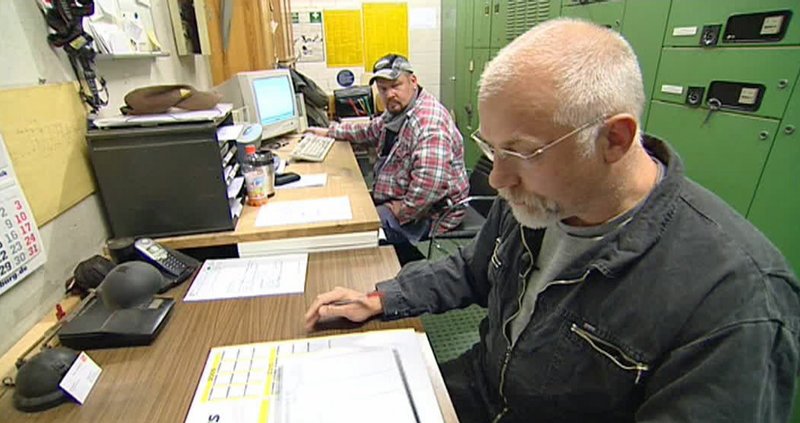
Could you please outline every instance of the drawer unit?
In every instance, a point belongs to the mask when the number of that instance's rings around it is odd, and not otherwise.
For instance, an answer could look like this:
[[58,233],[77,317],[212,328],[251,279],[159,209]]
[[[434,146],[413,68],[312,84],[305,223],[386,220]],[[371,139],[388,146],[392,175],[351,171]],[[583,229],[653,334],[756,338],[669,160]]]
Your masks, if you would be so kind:
[[216,231],[233,230],[243,200],[240,189],[229,198],[229,188],[240,171],[235,158],[235,147],[230,143],[219,143],[216,136],[217,125],[211,122],[168,125],[153,127],[100,130],[90,130],[87,135],[90,156],[106,217],[114,238],[144,236],[155,237]]

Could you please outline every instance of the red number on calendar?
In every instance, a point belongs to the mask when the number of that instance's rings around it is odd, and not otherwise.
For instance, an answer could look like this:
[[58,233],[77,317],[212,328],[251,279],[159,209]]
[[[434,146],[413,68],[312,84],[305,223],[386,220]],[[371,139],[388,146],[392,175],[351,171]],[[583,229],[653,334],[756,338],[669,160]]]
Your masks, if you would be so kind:
[[25,222],[20,225],[20,226],[23,235],[27,234],[31,232],[31,223],[29,222]]
[[34,234],[29,234],[24,237],[26,245],[27,246],[29,246],[36,243],[36,238]]
[[15,200],[14,203],[15,209],[19,211],[22,210],[23,210],[23,205],[20,200]]
[[17,223],[17,224],[21,224],[29,219],[28,218],[27,213],[23,211],[16,215],[15,216]]
[[32,245],[28,246],[28,254],[31,258],[32,257],[37,254],[38,254],[39,251],[37,243]]

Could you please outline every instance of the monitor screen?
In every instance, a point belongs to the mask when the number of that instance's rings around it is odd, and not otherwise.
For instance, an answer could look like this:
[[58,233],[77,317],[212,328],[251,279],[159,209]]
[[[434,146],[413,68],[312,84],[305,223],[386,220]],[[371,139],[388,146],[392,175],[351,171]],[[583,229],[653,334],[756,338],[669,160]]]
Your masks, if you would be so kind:
[[263,126],[274,124],[295,118],[296,116],[294,96],[294,92],[290,77],[281,75],[254,79],[252,81],[252,87],[258,114],[259,123]]

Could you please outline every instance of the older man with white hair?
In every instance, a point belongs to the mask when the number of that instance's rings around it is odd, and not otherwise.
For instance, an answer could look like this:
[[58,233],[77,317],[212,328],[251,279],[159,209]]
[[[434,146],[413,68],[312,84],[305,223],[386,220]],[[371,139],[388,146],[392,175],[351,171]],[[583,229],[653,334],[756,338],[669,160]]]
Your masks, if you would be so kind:
[[[472,137],[495,163],[489,180],[504,199],[496,201],[482,230],[469,246],[441,262],[409,264],[393,279],[375,286],[380,295],[368,295],[341,288],[319,296],[305,316],[309,329],[319,320],[339,315],[358,322],[377,315],[391,320],[429,312],[438,313],[476,303],[489,309],[480,327],[481,341],[461,357],[441,367],[461,422],[787,422],[800,363],[800,287],[782,255],[752,226],[719,199],[684,176],[681,161],[665,142],[641,134],[639,118],[644,102],[641,73],[630,45],[617,32],[581,21],[560,18],[535,27],[503,49],[484,71],[479,97],[480,129]],[[345,306],[334,301],[354,299]]]

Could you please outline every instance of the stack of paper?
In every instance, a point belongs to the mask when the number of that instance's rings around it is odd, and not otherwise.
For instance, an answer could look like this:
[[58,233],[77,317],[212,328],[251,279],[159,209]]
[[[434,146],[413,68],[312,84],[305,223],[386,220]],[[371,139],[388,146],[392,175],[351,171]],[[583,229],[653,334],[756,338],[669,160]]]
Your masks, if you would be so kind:
[[213,348],[210,352],[186,419],[187,423],[207,423],[209,416],[218,416],[220,422],[305,422],[340,422],[441,423],[443,419],[423,356],[421,341],[412,329],[377,331],[353,334]]

